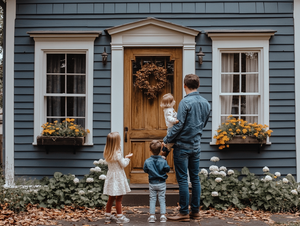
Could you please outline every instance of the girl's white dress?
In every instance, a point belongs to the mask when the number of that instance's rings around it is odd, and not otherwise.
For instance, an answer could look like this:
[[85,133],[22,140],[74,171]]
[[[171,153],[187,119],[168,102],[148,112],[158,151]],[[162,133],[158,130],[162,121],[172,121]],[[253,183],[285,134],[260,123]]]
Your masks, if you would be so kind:
[[123,158],[122,155],[121,150],[117,151],[114,157],[114,161],[110,162],[108,162],[108,170],[105,181],[103,194],[105,194],[111,196],[117,196],[124,195],[129,192],[131,191],[129,186],[128,183],[124,168],[129,164],[130,160],[129,158]]

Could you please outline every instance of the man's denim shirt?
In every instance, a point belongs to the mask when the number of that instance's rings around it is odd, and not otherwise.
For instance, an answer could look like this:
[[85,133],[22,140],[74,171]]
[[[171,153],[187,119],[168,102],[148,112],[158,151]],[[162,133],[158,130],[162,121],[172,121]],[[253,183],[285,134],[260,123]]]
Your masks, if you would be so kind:
[[165,181],[168,177],[168,175],[166,173],[170,171],[170,168],[166,160],[161,157],[163,156],[157,155],[153,155],[149,158],[145,160],[144,167],[143,166],[144,172],[145,172],[149,174],[149,183],[152,184],[157,184],[165,182]]
[[210,110],[210,105],[206,99],[201,96],[199,92],[192,92],[184,97],[181,101],[178,108],[177,117],[179,123],[174,125],[167,135],[163,140],[165,144],[170,143],[175,143],[175,146],[184,149],[190,150],[194,150],[200,148],[200,143],[203,129],[206,125],[209,118]]

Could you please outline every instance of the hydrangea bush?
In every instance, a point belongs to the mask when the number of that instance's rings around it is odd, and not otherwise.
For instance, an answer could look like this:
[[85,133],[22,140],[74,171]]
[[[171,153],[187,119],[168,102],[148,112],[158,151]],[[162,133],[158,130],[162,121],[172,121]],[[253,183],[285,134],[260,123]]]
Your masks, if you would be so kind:
[[[241,209],[246,207],[250,207],[254,210],[260,209],[274,212],[293,211],[299,210],[300,188],[300,184],[296,182],[293,176],[289,173],[286,177],[282,177],[280,172],[271,173],[268,167],[263,167],[264,176],[261,178],[252,173],[245,167],[240,172],[229,169],[227,172],[227,168],[223,166],[219,167],[215,165],[209,166],[209,171],[205,169],[201,169],[199,175],[201,182],[201,199],[204,209],[212,207],[217,209],[221,209],[225,210],[230,207],[235,207]],[[213,156],[210,160],[216,163],[219,159]]]
[[90,168],[90,173],[86,175],[81,179],[76,178],[76,176],[71,174],[65,175],[59,172],[54,173],[54,177],[50,179],[46,177],[41,180],[41,185],[38,187],[30,187],[26,186],[15,188],[3,188],[4,181],[0,182],[0,203],[4,204],[5,208],[8,208],[17,211],[25,210],[28,204],[39,204],[40,207],[55,208],[62,209],[65,205],[69,206],[80,207],[84,206],[87,207],[101,207],[105,206],[109,196],[103,195],[103,187],[108,169],[106,161],[102,159],[98,161],[94,161],[95,168]]

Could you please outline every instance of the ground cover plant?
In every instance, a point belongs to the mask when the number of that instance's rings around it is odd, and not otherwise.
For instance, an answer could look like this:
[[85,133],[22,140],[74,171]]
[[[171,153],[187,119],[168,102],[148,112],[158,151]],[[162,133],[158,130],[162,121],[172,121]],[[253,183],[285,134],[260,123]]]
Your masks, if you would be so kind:
[[5,188],[3,179],[0,180],[0,209],[8,209],[17,212],[25,210],[28,205],[38,205],[39,207],[60,209],[66,206],[80,207],[93,208],[105,206],[108,199],[107,195],[103,195],[103,188],[108,168],[105,160],[101,159],[98,161],[94,161],[95,167],[90,169],[89,173],[79,180],[76,176],[71,174],[65,175],[59,172],[54,173],[54,177],[50,179],[46,177],[41,180],[39,185],[28,184],[21,186],[17,186],[13,188]]
[[[229,170],[224,166],[218,167],[216,164],[209,167],[209,174],[207,169],[202,169],[199,174],[201,182],[201,200],[204,209],[213,208],[225,210],[230,207],[241,209],[248,207],[254,210],[262,210],[274,212],[282,212],[289,211],[291,212],[299,210],[299,200],[300,184],[296,182],[293,176],[289,173],[286,177],[282,177],[280,172],[271,173],[269,168],[267,166],[262,169],[264,173],[264,177],[259,177],[249,171],[249,169],[245,167],[239,172],[236,170]],[[211,159],[215,164],[219,161],[219,157],[212,157]]]

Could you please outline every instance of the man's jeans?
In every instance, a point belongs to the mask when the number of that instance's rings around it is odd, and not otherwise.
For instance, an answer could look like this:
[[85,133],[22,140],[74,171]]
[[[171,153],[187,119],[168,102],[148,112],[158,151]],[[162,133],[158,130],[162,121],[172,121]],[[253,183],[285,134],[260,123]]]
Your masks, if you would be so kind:
[[165,214],[166,212],[165,193],[166,193],[166,183],[164,182],[165,183],[153,184],[149,184],[150,200],[150,214],[153,215],[155,214],[155,210],[156,202],[157,198],[156,197],[158,194],[158,198],[160,205],[160,212],[161,214]]
[[180,211],[181,214],[189,214],[189,189],[187,169],[189,172],[192,188],[191,211],[195,213],[199,213],[200,202],[200,198],[201,188],[198,174],[199,172],[200,148],[195,150],[190,150],[182,149],[174,146],[173,155],[175,168],[176,176],[179,186],[179,194],[180,198],[179,203],[181,208]]

